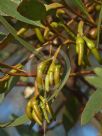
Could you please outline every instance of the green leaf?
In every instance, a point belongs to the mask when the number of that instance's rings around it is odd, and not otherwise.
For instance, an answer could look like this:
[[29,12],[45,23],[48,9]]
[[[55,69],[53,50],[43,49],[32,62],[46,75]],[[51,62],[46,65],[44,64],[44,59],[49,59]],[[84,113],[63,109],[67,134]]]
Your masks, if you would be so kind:
[[21,125],[26,123],[30,120],[28,118],[25,114],[17,118],[12,121],[5,123],[0,123],[0,127],[12,127]]
[[96,75],[102,78],[102,67],[97,67],[95,68],[94,69],[95,74],[96,72]]
[[0,21],[9,32],[13,35],[15,39],[19,41],[21,44],[22,45],[27,49],[35,54],[37,54],[39,58],[42,58],[42,55],[37,53],[39,52],[37,51],[32,47],[33,46],[21,38],[16,34],[17,32],[6,20],[5,18],[0,15]]
[[102,67],[97,67],[93,69],[95,70],[94,71],[96,75],[88,76],[85,77],[86,80],[91,84],[97,88],[100,88],[101,90],[102,86]]
[[91,84],[97,88],[102,88],[102,78],[101,78],[97,76],[87,76],[85,79]]
[[24,16],[32,20],[40,20],[45,18],[46,16],[46,9],[44,5],[45,4],[43,4],[40,2],[36,0],[31,0],[27,1],[23,0],[20,4],[17,10],[18,10],[19,13]]
[[5,16],[9,16],[3,12],[0,10],[0,15]]
[[5,123],[0,123],[0,128],[3,128],[8,126],[12,121]]
[[82,1],[83,0],[70,0],[72,1],[68,0],[65,0],[66,4],[68,4],[69,6],[69,4],[77,8],[78,9],[79,9],[87,16],[89,16],[89,14],[86,9]]
[[14,2],[18,5],[19,4],[21,4],[19,3],[23,0],[11,0]]
[[[8,76],[8,80],[2,83],[4,83],[2,86],[1,84],[0,91],[2,94],[2,92],[5,93],[5,95],[9,93],[16,84],[18,81],[20,77],[21,76],[11,76],[7,74],[6,75]],[[12,73],[16,73],[18,71],[14,70],[9,71]],[[19,64],[18,68],[22,68],[22,65]],[[5,88],[5,89],[4,90],[4,88]],[[3,95],[1,95],[1,96],[2,96]]]
[[30,20],[25,17],[21,15],[20,14],[17,10],[17,5],[18,7],[17,3],[14,2],[10,0],[0,0],[0,11],[1,15],[7,15],[17,19],[18,20],[19,20],[26,23],[33,25],[42,27],[42,24],[38,21],[36,21]]
[[101,10],[100,11],[98,23],[97,28],[97,40],[96,45],[98,48],[99,44],[100,35],[100,31],[102,20],[102,4],[101,6]]
[[27,114],[25,114],[21,116],[16,119],[11,123],[8,125],[8,127],[12,127],[21,125],[27,123],[29,120],[27,116],[25,115]]
[[71,121],[67,113],[63,115],[63,125],[66,132],[67,133],[74,125],[73,121]]
[[21,78],[18,76],[13,76],[15,77],[10,77],[9,82],[8,80],[8,84],[7,87],[8,85],[6,92],[7,93],[11,91],[12,89],[16,84],[19,80]]
[[[77,121],[79,117],[79,107],[80,105],[76,97],[69,95],[67,96],[67,100],[65,104],[65,108],[63,118],[63,124],[66,131],[67,133],[69,130],[70,129],[74,126]],[[67,91],[67,87],[66,90],[65,90],[62,92]],[[64,94],[65,96],[66,98],[66,94]]]
[[92,95],[87,103],[85,108],[82,114],[81,119],[81,124],[84,125],[88,123],[89,123],[96,113],[100,111],[102,108],[102,91],[98,90],[96,90],[96,92],[92,94]]
[[94,72],[97,74],[93,76],[88,76],[85,78],[90,84],[94,85],[97,89],[95,93],[93,93],[93,94],[90,98],[87,104],[86,105],[86,106],[82,114],[81,121],[82,124],[85,124],[89,122],[96,113],[102,109],[102,67],[96,67],[95,69],[94,67]]

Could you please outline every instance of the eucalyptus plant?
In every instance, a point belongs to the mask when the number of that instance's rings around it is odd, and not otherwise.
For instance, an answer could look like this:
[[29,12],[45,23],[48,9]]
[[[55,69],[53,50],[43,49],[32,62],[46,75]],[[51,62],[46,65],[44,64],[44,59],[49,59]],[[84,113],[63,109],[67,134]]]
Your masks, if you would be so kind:
[[[102,0],[41,0],[0,0],[0,25],[6,29],[8,33],[0,31],[0,57],[0,74],[1,72],[0,81],[0,100],[3,104],[3,101],[7,95],[14,87],[23,84],[25,87],[30,86],[34,86],[34,93],[27,100],[27,102],[24,115],[17,117],[6,123],[0,123],[0,127],[6,127],[17,126],[22,125],[28,122],[31,122],[30,128],[36,123],[39,125],[39,136],[42,129],[47,132],[51,129],[49,127],[51,123],[56,122],[52,129],[59,124],[63,125],[67,133],[70,128],[74,126],[81,115],[81,125],[84,125],[88,123],[94,118],[101,124],[102,119],[99,120],[98,116],[102,116],[101,110],[102,108],[102,89],[101,85],[102,71],[102,55],[101,51],[102,37]],[[63,99],[61,108],[66,107],[63,111],[62,117],[60,122],[56,121],[60,111],[58,108],[55,112],[54,107],[56,101],[59,97],[60,94],[65,99]],[[18,62],[11,65],[6,63],[7,58],[15,59],[12,56],[17,50],[21,55],[24,49],[26,53],[23,56]],[[31,61],[35,63],[29,67],[34,70],[29,71],[25,70],[25,66]],[[33,82],[29,83],[22,80],[23,77],[27,78],[33,78]],[[17,46],[15,51],[13,53],[12,45],[10,45],[16,41]],[[5,50],[8,46],[12,53],[7,51],[9,55],[4,56]],[[83,86],[87,86],[88,90],[82,91],[82,87],[81,82],[83,83]],[[30,36],[29,31],[32,31]],[[94,62],[97,64],[96,66]]]

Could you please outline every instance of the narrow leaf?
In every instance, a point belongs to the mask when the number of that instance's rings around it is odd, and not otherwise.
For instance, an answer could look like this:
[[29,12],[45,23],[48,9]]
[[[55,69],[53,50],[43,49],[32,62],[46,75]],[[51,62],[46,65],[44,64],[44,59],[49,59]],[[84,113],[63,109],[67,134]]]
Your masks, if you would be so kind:
[[14,2],[10,0],[0,0],[0,11],[1,15],[6,15],[16,18],[16,19],[29,24],[42,27],[42,24],[38,21],[34,21],[27,18],[21,15],[20,14],[17,10],[17,5],[18,7],[17,3]]
[[95,74],[96,72],[96,75],[102,78],[102,67],[97,67],[95,68],[94,69]]
[[15,39],[19,41],[21,44],[22,45],[27,49],[35,54],[37,54],[39,58],[43,58],[42,57],[39,53],[38,55],[38,51],[37,51],[32,47],[33,46],[21,38],[17,35],[17,31],[7,22],[5,18],[0,15],[0,21],[9,32],[13,35]]
[[82,114],[81,119],[81,124],[84,125],[88,123],[89,123],[96,113],[100,111],[102,108],[102,91],[98,90],[94,93],[93,94],[90,98],[87,104],[86,105],[86,106]]
[[29,120],[25,114],[17,118],[12,121],[5,123],[0,123],[0,127],[12,127],[21,125],[27,123]]
[[27,1],[23,0],[20,4],[17,9],[18,11],[21,15],[26,17],[30,19],[35,21],[36,20],[41,20],[45,18],[46,16],[46,9],[44,5],[45,4],[43,4],[40,2],[36,0],[31,0]]
[[97,76],[87,76],[85,79],[91,84],[97,88],[102,88],[102,78],[101,78]]
[[10,78],[8,82],[8,86],[6,92],[8,94],[16,84],[19,80],[20,77],[18,76],[13,76],[15,77],[10,77]]
[[9,123],[8,127],[12,127],[21,125],[26,123],[30,120],[28,118],[25,114],[21,116],[16,119],[10,124]]
[[72,1],[68,0],[65,0],[65,1],[69,6],[69,4],[77,8],[77,9],[81,9],[79,10],[84,13],[88,18],[89,16],[90,21],[94,22],[93,21],[91,17],[87,11],[87,10],[82,1],[83,0],[70,0]]
[[101,6],[101,10],[100,11],[98,23],[97,28],[97,41],[96,46],[99,47],[99,43],[100,35],[100,31],[102,20],[102,4]]

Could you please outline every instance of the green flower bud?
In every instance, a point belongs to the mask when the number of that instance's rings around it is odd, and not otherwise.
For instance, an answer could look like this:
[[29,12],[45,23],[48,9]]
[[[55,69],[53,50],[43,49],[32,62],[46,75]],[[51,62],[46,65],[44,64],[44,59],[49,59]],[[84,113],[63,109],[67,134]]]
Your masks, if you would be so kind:
[[58,86],[60,82],[60,76],[61,64],[60,66],[59,64],[55,66],[54,75],[54,82],[56,86]]
[[47,74],[45,78],[45,91],[49,92],[50,88],[50,83],[49,78],[49,74]]
[[41,102],[40,101],[40,106],[43,112],[44,117],[47,122],[47,123],[51,123],[50,122],[46,109],[45,103]]
[[58,27],[58,23],[57,22],[53,22],[49,25],[51,25],[51,27],[56,28]]
[[32,116],[33,120],[41,126],[42,126],[42,122],[37,116],[34,110],[32,112]]
[[82,64],[84,53],[84,44],[85,44],[84,40],[81,36],[77,36],[76,43],[77,50],[78,56],[78,65],[80,66]]
[[95,43],[91,40],[85,36],[83,38],[85,41],[87,45],[90,50],[94,48],[96,48]]
[[41,43],[44,43],[44,38],[42,34],[40,29],[38,28],[36,28],[34,29],[37,37]]

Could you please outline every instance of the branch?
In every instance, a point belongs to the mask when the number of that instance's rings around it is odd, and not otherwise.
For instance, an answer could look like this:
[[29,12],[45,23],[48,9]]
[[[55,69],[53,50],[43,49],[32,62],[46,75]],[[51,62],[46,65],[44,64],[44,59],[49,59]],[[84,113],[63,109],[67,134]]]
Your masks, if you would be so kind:
[[74,73],[71,73],[70,76],[71,77],[83,75],[95,74],[95,72],[91,70],[86,70],[88,71],[82,71]]
[[11,76],[17,76],[30,77],[35,77],[36,75],[37,74],[33,73],[34,74],[26,72],[22,73],[24,72],[18,73],[14,73],[6,71],[0,69],[0,73],[1,72],[5,74],[7,74]]
[[72,9],[69,5],[64,2],[64,3],[73,14],[77,15],[77,17],[79,17],[86,21],[93,26],[97,26],[96,25],[94,21],[90,15],[89,17],[90,21],[82,16],[81,14]]
[[4,63],[0,62],[0,66],[3,67],[16,70],[17,71],[25,73],[25,71],[16,67],[17,66],[10,66]]

